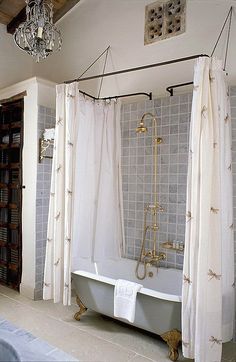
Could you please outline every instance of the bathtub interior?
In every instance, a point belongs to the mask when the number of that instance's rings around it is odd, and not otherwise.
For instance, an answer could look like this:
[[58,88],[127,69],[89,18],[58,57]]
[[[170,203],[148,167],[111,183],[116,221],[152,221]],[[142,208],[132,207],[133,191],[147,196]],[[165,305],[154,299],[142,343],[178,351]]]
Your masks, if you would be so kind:
[[78,274],[87,275],[83,272],[89,272],[87,276],[113,285],[117,279],[123,279],[135,282],[143,285],[142,292],[146,294],[152,295],[152,290],[166,295],[177,296],[179,301],[181,297],[182,281],[182,270],[178,270],[170,268],[153,267],[149,267],[147,271],[153,273],[152,277],[147,276],[144,280],[137,279],[135,275],[136,261],[129,259],[123,258],[120,260],[114,261],[110,260],[102,262],[93,263],[85,259],[81,259],[75,271]]

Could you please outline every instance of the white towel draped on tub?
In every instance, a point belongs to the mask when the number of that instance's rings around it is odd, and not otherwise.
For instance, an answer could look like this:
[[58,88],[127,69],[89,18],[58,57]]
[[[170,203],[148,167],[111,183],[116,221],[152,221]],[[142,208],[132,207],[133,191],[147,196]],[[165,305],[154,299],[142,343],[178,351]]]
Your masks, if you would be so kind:
[[114,317],[126,319],[133,324],[135,316],[136,300],[137,293],[142,287],[142,285],[132,282],[120,279],[119,278],[116,282],[114,292]]

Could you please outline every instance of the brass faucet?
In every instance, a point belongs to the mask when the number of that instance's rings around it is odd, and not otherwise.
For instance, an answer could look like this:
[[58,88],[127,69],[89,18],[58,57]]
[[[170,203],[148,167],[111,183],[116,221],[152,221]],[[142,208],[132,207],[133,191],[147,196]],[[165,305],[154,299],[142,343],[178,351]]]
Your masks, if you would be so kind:
[[150,250],[145,253],[144,258],[146,261],[146,263],[147,267],[153,265],[157,265],[159,261],[164,260],[166,260],[166,255],[165,253],[161,253],[161,252],[157,254],[154,254],[154,252]]
[[[159,261],[166,259],[166,255],[163,253],[156,254],[157,231],[160,229],[157,223],[157,214],[164,211],[163,207],[159,204],[158,200],[157,189],[157,176],[158,172],[157,168],[158,146],[163,142],[162,138],[157,136],[157,119],[152,113],[148,112],[142,116],[142,118],[136,130],[136,133],[140,134],[148,132],[148,130],[144,123],[145,116],[150,116],[152,119],[152,123],[154,131],[153,146],[154,171],[153,180],[153,188],[154,202],[145,206],[144,211],[143,233],[141,251],[137,262],[136,271],[136,277],[141,280],[145,279],[147,272],[147,266],[153,265],[158,266]],[[152,246],[152,250],[146,250],[146,239],[147,231],[151,231],[153,234]],[[147,226],[147,216],[150,213],[152,222]],[[139,270],[140,264],[143,264],[143,273],[140,273]]]

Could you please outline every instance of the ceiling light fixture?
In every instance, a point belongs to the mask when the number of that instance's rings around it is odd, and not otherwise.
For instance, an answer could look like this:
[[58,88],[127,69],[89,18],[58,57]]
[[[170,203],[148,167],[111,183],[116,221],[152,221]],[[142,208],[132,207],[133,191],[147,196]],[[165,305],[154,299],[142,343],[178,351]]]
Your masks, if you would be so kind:
[[26,4],[26,21],[20,24],[16,30],[13,36],[16,44],[19,48],[25,51],[37,60],[38,63],[40,59],[44,59],[50,54],[54,51],[60,51],[62,44],[61,32],[57,29],[53,23],[53,3],[49,0],[25,0]]

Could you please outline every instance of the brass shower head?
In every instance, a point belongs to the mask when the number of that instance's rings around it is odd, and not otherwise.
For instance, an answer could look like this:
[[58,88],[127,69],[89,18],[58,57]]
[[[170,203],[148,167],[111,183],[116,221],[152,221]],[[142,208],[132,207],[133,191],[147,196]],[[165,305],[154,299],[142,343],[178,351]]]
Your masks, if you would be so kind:
[[143,122],[142,119],[139,125],[136,129],[136,133],[140,134],[143,133],[147,132],[147,127],[145,127]]

